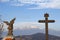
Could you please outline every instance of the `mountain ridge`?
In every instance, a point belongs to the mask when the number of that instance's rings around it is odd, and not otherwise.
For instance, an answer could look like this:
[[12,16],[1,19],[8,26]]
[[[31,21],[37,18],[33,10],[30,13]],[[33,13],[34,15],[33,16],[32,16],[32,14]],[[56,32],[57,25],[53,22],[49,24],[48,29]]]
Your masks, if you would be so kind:
[[[22,29],[17,29],[13,31],[13,33],[15,36],[22,35],[29,35],[37,33],[44,33],[45,35],[45,30],[43,29],[28,29],[24,30],[26,29],[20,30]],[[60,32],[58,31],[53,30],[49,29],[49,34],[52,35],[59,36],[60,38]],[[3,32],[3,35],[7,35],[7,32]]]
[[[41,33],[35,33],[37,34],[28,35],[16,36],[15,39],[18,40],[16,39],[20,40],[18,39],[27,40],[45,40],[45,34]],[[60,40],[60,37],[51,35],[47,36],[49,37],[49,40]]]

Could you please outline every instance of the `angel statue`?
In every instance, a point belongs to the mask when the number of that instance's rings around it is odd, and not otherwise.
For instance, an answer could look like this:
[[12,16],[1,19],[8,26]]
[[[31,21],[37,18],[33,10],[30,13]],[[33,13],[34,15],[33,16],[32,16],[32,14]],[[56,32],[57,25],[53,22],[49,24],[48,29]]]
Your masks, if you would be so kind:
[[13,36],[13,25],[16,18],[13,18],[10,22],[10,24],[8,21],[4,21],[4,24],[5,22],[8,26],[8,29],[7,27],[8,31],[8,35],[6,36]]

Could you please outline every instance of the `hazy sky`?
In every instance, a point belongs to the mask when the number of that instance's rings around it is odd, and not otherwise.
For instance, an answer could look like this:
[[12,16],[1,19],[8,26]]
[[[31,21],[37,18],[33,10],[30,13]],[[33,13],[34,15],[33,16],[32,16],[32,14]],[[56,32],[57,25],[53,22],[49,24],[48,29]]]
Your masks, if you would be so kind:
[[[0,0],[0,15],[2,15],[2,19],[5,20],[9,21],[15,17],[16,17],[15,25],[13,26],[18,26],[14,28],[43,28],[44,28],[44,24],[38,23],[38,20],[42,20],[43,19],[44,21],[44,15],[46,12],[49,13],[49,19],[51,20],[52,19],[56,21],[57,22],[49,24],[49,28],[52,29],[60,31],[60,25],[59,24],[60,20],[59,16],[60,18],[60,0]],[[24,26],[25,26],[26,27],[24,27]]]

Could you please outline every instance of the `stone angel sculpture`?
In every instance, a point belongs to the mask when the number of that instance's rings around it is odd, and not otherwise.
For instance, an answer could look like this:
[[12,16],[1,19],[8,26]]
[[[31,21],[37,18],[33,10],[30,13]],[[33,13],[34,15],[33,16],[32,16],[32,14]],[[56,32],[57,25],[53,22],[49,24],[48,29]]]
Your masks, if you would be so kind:
[[3,22],[6,23],[8,26],[8,36],[12,36],[13,34],[13,25],[16,18],[13,18],[10,22],[6,21]]

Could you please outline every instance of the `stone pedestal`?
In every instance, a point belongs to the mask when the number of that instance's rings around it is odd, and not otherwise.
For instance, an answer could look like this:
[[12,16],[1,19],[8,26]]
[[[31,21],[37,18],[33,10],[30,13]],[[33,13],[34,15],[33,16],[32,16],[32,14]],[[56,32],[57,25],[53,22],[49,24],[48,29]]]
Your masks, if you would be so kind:
[[16,39],[12,36],[7,36],[2,39],[3,40],[14,40]]

